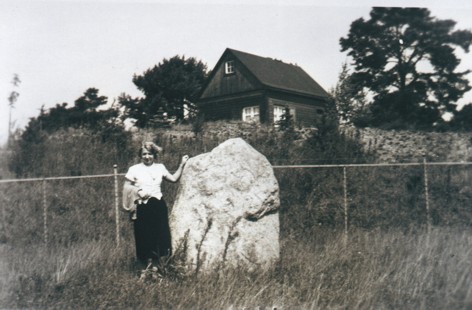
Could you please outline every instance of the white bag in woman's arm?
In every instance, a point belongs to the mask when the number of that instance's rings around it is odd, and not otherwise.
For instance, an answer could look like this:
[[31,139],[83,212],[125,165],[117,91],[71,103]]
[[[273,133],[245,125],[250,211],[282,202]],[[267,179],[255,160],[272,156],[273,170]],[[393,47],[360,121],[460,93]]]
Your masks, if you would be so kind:
[[137,203],[140,198],[138,194],[139,187],[138,187],[128,180],[127,179],[124,183],[123,190],[123,195],[122,200],[123,204],[122,206],[125,211],[130,212],[131,218],[132,220],[136,220],[137,217],[136,210]]

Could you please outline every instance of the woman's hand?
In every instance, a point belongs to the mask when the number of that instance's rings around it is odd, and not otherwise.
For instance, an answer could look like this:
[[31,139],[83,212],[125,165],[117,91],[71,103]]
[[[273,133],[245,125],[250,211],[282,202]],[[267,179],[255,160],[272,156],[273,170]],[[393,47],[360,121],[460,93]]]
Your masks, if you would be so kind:
[[188,160],[189,158],[189,156],[188,155],[184,155],[182,158],[181,163],[182,166],[184,166]]
[[174,183],[178,181],[182,174],[182,172],[184,169],[184,167],[189,158],[189,156],[188,155],[184,155],[181,160],[181,162],[178,168],[175,172],[174,174],[166,176],[166,180],[167,180]]
[[150,197],[149,193],[148,193],[144,190],[143,189],[139,189],[137,193],[140,198],[142,199],[146,199]]

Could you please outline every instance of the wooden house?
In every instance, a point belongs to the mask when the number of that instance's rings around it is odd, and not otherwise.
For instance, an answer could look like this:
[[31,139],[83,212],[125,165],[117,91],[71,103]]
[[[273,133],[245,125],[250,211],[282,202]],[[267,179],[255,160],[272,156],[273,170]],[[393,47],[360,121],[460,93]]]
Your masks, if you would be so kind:
[[235,120],[252,121],[264,123],[277,123],[288,108],[295,123],[304,126],[316,126],[328,109],[333,104],[326,91],[301,68],[296,65],[285,63],[279,60],[258,56],[227,48],[215,66],[202,90],[198,102],[198,106],[205,116],[205,120]]

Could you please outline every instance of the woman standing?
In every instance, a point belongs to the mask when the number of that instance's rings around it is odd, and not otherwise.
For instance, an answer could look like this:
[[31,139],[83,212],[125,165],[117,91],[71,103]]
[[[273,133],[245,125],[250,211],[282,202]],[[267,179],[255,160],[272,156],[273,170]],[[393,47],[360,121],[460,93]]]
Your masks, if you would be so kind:
[[157,272],[157,266],[162,256],[170,255],[171,247],[170,231],[169,227],[167,207],[161,191],[161,184],[163,180],[173,182],[177,182],[182,174],[183,168],[189,157],[187,155],[183,156],[180,164],[177,170],[174,174],[169,173],[165,166],[155,162],[159,153],[163,149],[152,142],[145,142],[139,150],[139,156],[141,159],[141,163],[130,167],[125,177],[125,181],[123,193],[123,208],[131,213],[131,218],[134,223],[134,232],[136,247],[136,253],[138,262],[147,267],[142,274],[143,278],[146,271],[152,270]]

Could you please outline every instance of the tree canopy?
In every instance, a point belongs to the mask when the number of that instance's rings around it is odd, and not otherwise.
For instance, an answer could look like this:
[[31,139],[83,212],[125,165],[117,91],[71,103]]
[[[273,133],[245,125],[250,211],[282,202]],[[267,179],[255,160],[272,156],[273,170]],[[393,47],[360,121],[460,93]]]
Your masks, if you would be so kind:
[[365,94],[362,92],[357,92],[353,84],[352,77],[349,73],[348,63],[342,63],[342,69],[338,76],[338,82],[329,92],[335,103],[338,118],[341,123],[354,123],[359,125],[362,121],[361,119],[366,115],[370,115],[366,110]]
[[197,100],[200,91],[207,76],[207,68],[205,64],[193,57],[189,58],[175,56],[169,59],[165,59],[160,63],[152,68],[147,70],[141,75],[134,75],[133,82],[144,95],[144,98],[133,98],[123,93],[119,98],[119,102],[125,109],[124,116],[127,118],[132,118],[136,120],[135,126],[142,128],[151,125],[155,118],[163,113],[167,113],[169,117],[174,117],[178,120],[184,119],[184,104],[188,105]]
[[[30,119],[19,140],[12,145],[12,149],[14,153],[9,163],[10,170],[16,173],[17,177],[36,175],[46,175],[53,171],[45,171],[43,166],[36,164],[45,159],[47,152],[47,146],[51,139],[55,137],[61,139],[69,143],[73,140],[67,138],[71,132],[87,137],[86,140],[90,140],[92,136],[99,142],[114,145],[118,148],[125,144],[127,134],[124,129],[123,125],[119,120],[117,107],[112,105],[108,105],[108,98],[104,96],[99,96],[99,90],[95,88],[89,88],[75,101],[73,106],[69,107],[67,103],[57,104],[53,107],[47,110],[42,107],[38,116]],[[70,173],[80,173],[76,171],[72,172]]]
[[118,116],[118,110],[109,107],[105,108],[109,99],[105,96],[99,96],[99,90],[95,88],[90,88],[85,91],[83,95],[76,100],[73,107],[68,108],[67,103],[58,104],[47,111],[41,107],[39,117],[31,118],[23,133],[22,138],[23,141],[37,142],[42,132],[52,133],[61,129],[74,128],[85,128],[97,131],[105,131],[107,127],[116,125],[115,122]]
[[354,71],[349,78],[349,82],[353,88],[353,93],[366,93],[369,100],[369,108],[371,117],[369,125],[396,128],[431,128],[442,121],[442,115],[447,112],[455,113],[457,101],[471,88],[466,75],[471,71],[456,71],[460,61],[455,53],[457,47],[468,53],[472,41],[472,32],[465,30],[454,30],[456,22],[452,20],[440,20],[431,16],[429,10],[424,8],[397,8],[375,7],[370,11],[370,20],[358,19],[351,24],[348,36],[340,39],[341,51],[347,51],[353,61]]

